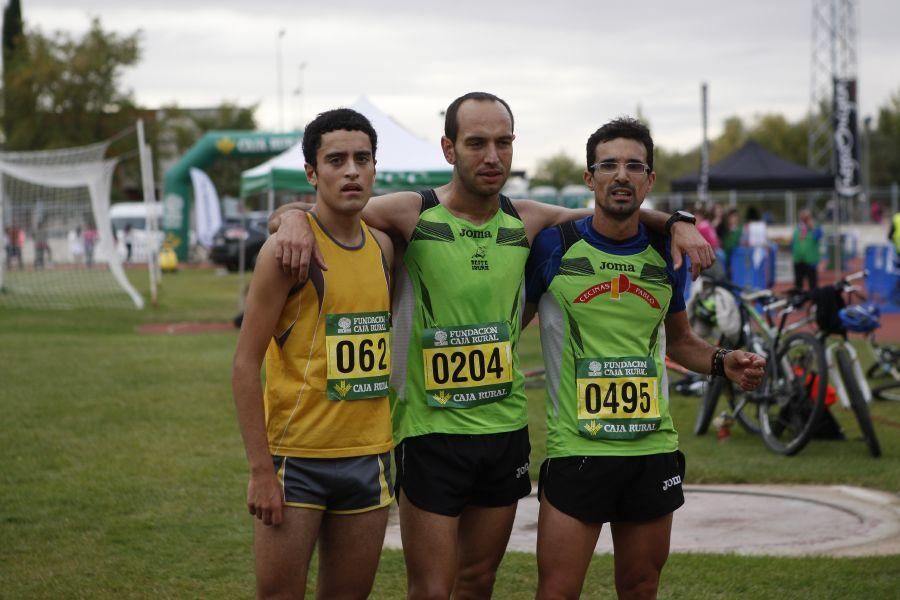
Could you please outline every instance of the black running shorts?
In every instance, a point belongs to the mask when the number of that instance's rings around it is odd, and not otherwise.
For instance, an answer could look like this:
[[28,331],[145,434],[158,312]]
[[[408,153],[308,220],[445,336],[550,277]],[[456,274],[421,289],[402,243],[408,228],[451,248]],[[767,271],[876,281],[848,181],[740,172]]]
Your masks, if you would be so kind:
[[404,439],[395,449],[396,487],[398,498],[401,487],[411,503],[422,510],[448,516],[459,516],[467,505],[486,507],[499,507],[513,504],[530,493],[529,461],[530,445],[527,427],[513,432],[475,435],[445,434],[429,434]]
[[547,459],[541,466],[539,484],[539,498],[567,515],[588,523],[627,522],[648,521],[671,513],[684,504],[682,484],[685,474],[685,459],[683,453],[677,450],[671,453],[636,456],[609,457],[605,456],[577,456]]

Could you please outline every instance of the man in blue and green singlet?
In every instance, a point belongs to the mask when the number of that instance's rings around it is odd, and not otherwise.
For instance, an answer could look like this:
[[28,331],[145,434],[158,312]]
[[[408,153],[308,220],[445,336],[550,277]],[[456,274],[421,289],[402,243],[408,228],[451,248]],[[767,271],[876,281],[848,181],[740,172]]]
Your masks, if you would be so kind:
[[648,230],[639,222],[638,209],[654,183],[652,138],[647,127],[634,119],[620,118],[605,125],[588,139],[585,183],[595,192],[595,214],[543,231],[536,237],[526,271],[527,293],[526,322],[539,309],[542,345],[547,373],[547,458],[541,467],[537,558],[539,569],[538,598],[578,598],[603,523],[612,523],[616,589],[620,598],[655,598],[660,573],[668,555],[673,511],[683,504],[684,456],[678,450],[678,437],[669,412],[665,354],[695,372],[725,375],[747,390],[759,385],[766,361],[755,354],[712,347],[690,331],[683,298],[685,269],[675,269],[668,239]]
[[[393,235],[404,246],[402,272],[396,276],[393,303],[393,419],[400,523],[410,597],[489,597],[509,538],[518,500],[530,492],[529,449],[524,381],[519,364],[517,345],[521,326],[524,268],[532,239],[542,230],[586,213],[532,201],[512,201],[500,193],[510,173],[514,135],[512,113],[506,102],[490,93],[473,92],[456,99],[447,107],[442,150],[453,171],[451,183],[432,190],[393,193],[373,199],[362,214],[367,223]],[[276,229],[284,269],[302,272],[316,251],[305,220],[290,206],[279,209],[269,226]],[[713,261],[712,251],[693,226],[680,222],[674,239],[700,267]],[[650,225],[662,232],[669,215],[642,210]]]

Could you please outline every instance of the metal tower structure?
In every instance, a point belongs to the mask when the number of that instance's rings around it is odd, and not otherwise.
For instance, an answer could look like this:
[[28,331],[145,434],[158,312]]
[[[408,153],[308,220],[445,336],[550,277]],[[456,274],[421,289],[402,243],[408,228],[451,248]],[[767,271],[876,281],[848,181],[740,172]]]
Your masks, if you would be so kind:
[[809,116],[810,124],[808,143],[808,166],[823,170],[833,170],[834,158],[833,125],[832,121],[834,84],[834,79],[857,79],[857,39],[856,22],[857,0],[812,0],[812,45]]

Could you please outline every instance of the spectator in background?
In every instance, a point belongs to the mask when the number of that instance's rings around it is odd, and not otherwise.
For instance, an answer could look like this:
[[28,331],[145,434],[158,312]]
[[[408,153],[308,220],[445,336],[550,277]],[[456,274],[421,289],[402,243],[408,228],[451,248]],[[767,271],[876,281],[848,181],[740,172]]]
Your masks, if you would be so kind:
[[894,246],[898,262],[900,262],[900,212],[896,212],[892,217],[890,229],[888,233],[888,239]]
[[94,251],[99,236],[97,231],[93,224],[90,224],[85,230],[82,236],[87,267],[92,268],[94,261]]
[[84,254],[84,247],[82,237],[82,230],[80,226],[76,226],[75,230],[69,232],[68,237],[69,251],[72,262],[79,265],[82,261],[82,258]]
[[768,243],[767,224],[761,217],[759,211],[756,207],[751,205],[747,209],[745,215],[746,226],[744,226],[743,233],[741,240],[742,245],[746,245],[754,248],[765,247]]
[[701,204],[695,208],[694,213],[696,220],[696,226],[698,231],[703,237],[712,247],[714,251],[721,247],[720,241],[712,221],[710,220],[712,216],[712,210],[706,205]]
[[721,248],[725,256],[725,267],[730,271],[730,262],[731,256],[736,248],[741,244],[741,240],[743,236],[743,229],[737,209],[731,208],[727,212],[721,222],[717,232]]
[[36,269],[43,268],[52,260],[51,250],[49,244],[49,235],[47,229],[42,225],[37,228],[34,233],[34,245],[35,249],[34,266]]
[[704,273],[716,279],[720,279],[724,277],[726,273],[726,258],[724,253],[721,248],[720,240],[716,232],[715,226],[711,219],[714,217],[714,205],[710,204],[701,204],[696,207],[694,212],[697,230],[710,245],[716,255],[717,262],[704,271]]
[[133,239],[132,228],[131,224],[126,224],[124,228],[123,237],[123,242],[125,246],[126,250],[126,255],[125,262],[130,263],[132,259],[133,251]]
[[820,259],[820,244],[823,234],[821,227],[816,224],[809,209],[803,209],[798,214],[799,222],[794,231],[791,243],[794,273],[794,284],[797,289],[803,289],[804,280],[808,281],[810,291],[817,288],[817,270]]
[[6,268],[11,270],[13,258],[17,261],[19,269],[23,269],[22,249],[24,245],[25,237],[25,232],[15,224],[11,224],[5,231],[6,245]]
[[884,213],[884,210],[880,202],[876,200],[871,202],[870,209],[870,216],[872,223],[876,224],[880,224],[882,221]]

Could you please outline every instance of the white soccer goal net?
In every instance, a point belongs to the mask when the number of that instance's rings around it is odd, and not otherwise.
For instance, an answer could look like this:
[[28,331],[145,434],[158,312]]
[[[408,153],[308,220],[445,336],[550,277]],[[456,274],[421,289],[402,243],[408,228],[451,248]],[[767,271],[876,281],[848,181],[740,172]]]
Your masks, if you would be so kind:
[[3,236],[0,265],[0,307],[13,306],[44,308],[143,306],[143,299],[129,282],[123,269],[122,241],[114,235],[109,214],[111,183],[116,161],[104,159],[109,142],[84,147],[34,152],[0,152],[0,220]]

